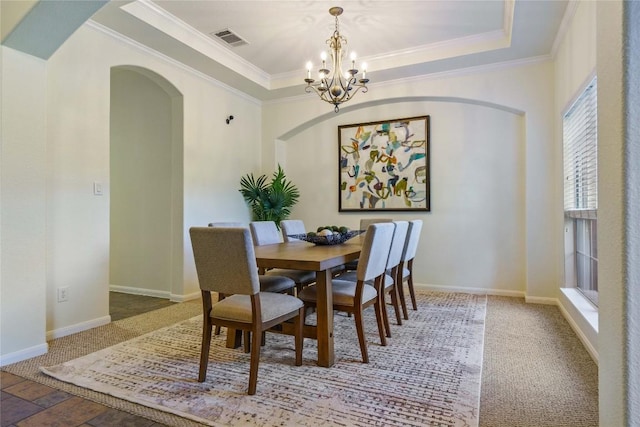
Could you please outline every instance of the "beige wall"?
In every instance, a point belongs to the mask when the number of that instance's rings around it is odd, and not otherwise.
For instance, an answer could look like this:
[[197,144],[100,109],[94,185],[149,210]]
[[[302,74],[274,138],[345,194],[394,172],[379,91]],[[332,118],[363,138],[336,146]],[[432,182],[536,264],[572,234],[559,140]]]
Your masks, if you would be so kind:
[[[577,311],[569,312],[570,318],[579,335],[588,338],[597,352],[599,369],[599,404],[600,426],[632,426],[637,424],[640,377],[637,373],[640,357],[633,349],[639,346],[637,299],[638,292],[637,261],[637,236],[638,210],[630,207],[637,206],[638,198],[633,189],[637,187],[638,161],[637,151],[630,148],[637,145],[637,114],[632,113],[638,109],[637,82],[634,78],[637,61],[640,10],[635,2],[579,2],[567,33],[559,47],[556,59],[555,82],[558,152],[561,158],[562,142],[561,115],[594,75],[598,77],[598,184],[599,200],[598,216],[599,290],[598,323],[595,335],[591,334]],[[568,300],[561,298],[561,304],[568,304]],[[624,69],[629,70],[631,74],[622,73]],[[635,81],[636,86],[626,84]],[[625,51],[625,44],[630,48]]]
[[[110,203],[109,146],[110,73],[112,67],[127,65],[150,70],[166,79],[184,96],[184,156],[182,164],[184,204],[176,208],[183,231],[173,243],[175,256],[181,257],[185,269],[177,272],[171,296],[175,301],[197,297],[199,292],[188,234],[188,227],[231,218],[248,221],[248,211],[237,189],[240,177],[247,172],[260,172],[260,152],[256,147],[260,140],[261,106],[256,100],[119,39],[95,24],[88,23],[81,28],[45,63],[2,46],[3,93],[2,226],[2,364],[24,359],[46,350],[45,337],[62,336],[108,322],[109,258],[109,209]],[[34,218],[25,222],[28,215],[9,217],[10,212],[22,212],[24,200],[9,197],[14,188],[32,196]],[[57,303],[56,291],[60,287],[68,288],[69,301]],[[103,182],[104,196],[93,196],[93,181]],[[14,324],[26,325],[18,333],[4,332]],[[230,113],[236,117],[229,126],[224,121]],[[4,168],[14,160],[19,169]],[[25,239],[20,230],[29,232],[33,239]],[[25,274],[38,277],[25,281]],[[20,237],[22,246],[12,245]],[[25,270],[26,262],[34,267]],[[14,124],[5,127],[9,119]]]
[[[562,162],[563,151],[562,140],[562,118],[564,114],[596,74],[596,2],[579,2],[572,6],[574,12],[567,30],[558,46],[555,61],[555,95],[554,118],[555,122],[556,156]],[[564,292],[559,295],[560,307],[596,361],[598,360],[598,342],[597,309],[593,308],[590,302],[584,301],[579,293],[570,293]],[[572,243],[564,246],[566,250],[564,263],[566,267],[561,269],[560,287],[573,288],[573,263],[572,228],[564,226],[561,231],[565,239]],[[559,196],[562,197],[563,173],[561,168],[557,183],[560,187]]]
[[[182,168],[173,169],[173,144],[179,145],[176,149],[182,158],[183,142],[181,137],[174,142],[174,124],[179,128],[175,131],[183,135],[182,96],[174,90],[168,92],[150,78],[135,70],[115,68],[111,74],[110,138],[110,262],[109,282],[111,289],[160,297],[170,298],[172,289],[172,270],[174,262],[172,253],[174,233],[181,237],[182,225],[175,231],[172,225],[173,208],[172,197],[173,179],[179,180],[181,188]],[[182,207],[182,191],[175,205]],[[173,118],[175,101],[178,117]],[[180,256],[175,262],[183,261]]]
[[[427,258],[467,221],[444,213],[442,207],[455,206],[448,198],[457,189],[454,178],[439,161],[442,157],[470,168],[469,174],[480,173],[470,154],[461,150],[471,145],[471,132],[482,128],[468,118],[484,119],[492,126],[482,143],[489,146],[485,160],[495,162],[504,156],[524,166],[504,165],[490,176],[494,181],[507,176],[514,180],[506,190],[520,201],[494,196],[485,201],[498,213],[509,217],[508,230],[524,234],[508,238],[509,248],[523,254],[524,261],[508,267],[504,261],[513,255],[478,230],[476,242],[457,241],[457,253],[437,255],[439,263],[462,266],[463,259],[489,246],[499,263],[493,270],[504,277],[492,291],[525,294],[530,301],[553,302],[563,281],[562,266],[561,139],[558,114],[592,71],[597,50],[602,107],[601,153],[601,216],[609,224],[601,230],[601,259],[600,412],[602,426],[632,425],[630,397],[638,395],[638,377],[627,376],[638,363],[637,354],[628,355],[627,345],[637,346],[637,324],[627,309],[633,277],[626,276],[631,258],[623,244],[629,237],[629,213],[623,207],[624,188],[632,183],[625,166],[630,149],[624,145],[625,112],[621,106],[621,86],[623,13],[621,2],[579,2],[575,17],[555,61],[470,70],[372,87],[338,115],[311,95],[265,105],[112,36],[94,24],[86,24],[46,63],[2,46],[2,144],[0,241],[2,349],[0,365],[46,352],[45,332],[54,337],[108,322],[109,208],[109,73],[113,66],[132,65],[152,70],[167,79],[184,97],[184,203],[180,217],[183,228],[180,246],[185,268],[179,288],[171,289],[174,295],[185,298],[198,292],[187,233],[188,227],[218,220],[248,220],[247,210],[237,191],[238,178],[246,172],[271,172],[279,162],[304,182],[305,194],[294,214],[309,215],[311,223],[331,217],[332,222],[356,223],[355,215],[337,214],[336,173],[314,185],[306,181],[302,163],[310,161],[305,147],[317,155],[322,166],[335,167],[324,149],[335,141],[336,125],[391,117],[433,114],[432,167],[439,182],[433,182],[432,214],[424,214],[425,226],[419,253],[425,263],[434,262]],[[491,287],[486,259],[475,259],[451,281],[440,266],[419,270],[418,279],[421,284],[471,289]],[[69,302],[56,303],[56,288],[69,287]],[[106,182],[103,198],[92,195],[92,182]],[[500,224],[477,207],[473,212],[494,228]],[[326,198],[319,213],[314,193]],[[228,114],[236,116],[231,125],[223,123]],[[471,281],[474,271],[483,279]],[[464,121],[469,128],[453,128]],[[597,21],[597,40],[592,39]]]
[[553,100],[547,95],[553,91],[552,62],[540,61],[496,69],[468,70],[436,78],[414,79],[410,82],[372,86],[368,94],[360,94],[337,114],[313,95],[271,104],[263,111],[263,164],[265,168],[280,162],[304,188],[300,204],[293,213],[316,225],[326,222],[356,226],[360,216],[356,213],[338,213],[337,178],[337,125],[424,115],[431,115],[432,213],[391,213],[393,219],[422,218],[424,222],[416,266],[416,281],[422,285],[452,290],[487,291],[498,294],[525,296],[531,301],[554,302],[557,296],[561,255],[562,206],[557,195],[558,162],[553,137]]
[[45,172],[47,167],[45,159],[46,123],[45,107],[43,100],[46,94],[47,62],[3,46],[0,50],[0,62],[2,106],[0,137],[0,334],[2,355],[13,354],[19,359],[24,359],[45,353],[48,349],[45,339],[46,289],[45,246]]
[[430,155],[431,199],[432,212],[428,213],[385,213],[381,215],[398,219],[422,218],[424,223],[418,258],[413,271],[419,283],[450,288],[468,288],[508,294],[524,294],[526,281],[525,268],[524,151],[524,121],[521,115],[489,107],[459,102],[421,101],[382,106],[340,114],[289,139],[286,143],[287,173],[299,186],[302,194],[300,204],[295,208],[294,215],[304,219],[309,230],[324,224],[343,224],[357,229],[360,217],[380,214],[338,213],[337,126],[341,124],[365,123],[372,120],[411,117],[428,114],[432,123]]

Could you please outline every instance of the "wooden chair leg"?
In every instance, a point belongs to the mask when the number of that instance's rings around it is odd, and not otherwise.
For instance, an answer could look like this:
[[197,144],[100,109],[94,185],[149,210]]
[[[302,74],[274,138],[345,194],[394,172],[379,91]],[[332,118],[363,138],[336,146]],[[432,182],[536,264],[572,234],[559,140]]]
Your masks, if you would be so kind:
[[[369,363],[366,341],[364,331],[364,324],[363,320],[362,307],[354,307],[354,315],[357,333],[361,351],[363,363]],[[379,327],[382,326],[379,322]]]
[[401,264],[401,268],[398,269],[396,284],[398,295],[402,309],[404,319],[408,321],[408,313],[405,295],[404,292],[404,284],[402,274],[403,269]]
[[382,309],[382,312],[384,328],[386,331],[386,335],[387,337],[391,337],[390,323],[389,322],[385,299],[386,299],[384,291],[379,292],[379,298]]
[[295,337],[295,354],[296,352],[295,365],[298,366],[302,366],[302,361],[303,345],[304,337],[303,335],[304,317],[305,310],[303,306],[299,311],[299,315],[294,319]]
[[390,292],[391,296],[391,302],[394,308],[396,319],[398,325],[402,325],[402,321],[399,304],[399,298],[397,290],[399,288],[395,285],[391,288]]
[[203,321],[203,332],[201,346],[200,366],[199,371],[198,382],[204,382],[206,378],[206,374],[208,365],[208,358],[210,349],[212,326],[210,319],[205,318]]
[[262,331],[256,330],[253,332],[254,342],[251,347],[250,368],[249,382],[248,395],[255,395],[257,386],[257,378],[258,372],[261,343]]
[[382,347],[387,345],[385,334],[384,331],[383,319],[382,308],[379,300],[378,299],[374,305],[374,306],[378,328]]
[[409,276],[408,281],[407,281],[413,308],[413,310],[417,310],[417,306],[413,282],[412,273]]

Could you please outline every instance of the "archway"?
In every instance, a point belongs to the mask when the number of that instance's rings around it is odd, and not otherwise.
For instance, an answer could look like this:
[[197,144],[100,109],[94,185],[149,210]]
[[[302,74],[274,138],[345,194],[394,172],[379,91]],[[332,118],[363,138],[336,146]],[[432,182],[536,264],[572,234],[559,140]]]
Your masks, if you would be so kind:
[[120,66],[111,68],[110,148],[110,290],[171,299],[175,289],[181,289],[182,283],[183,259],[182,255],[183,203],[182,181],[183,131],[183,96],[173,85],[161,76],[147,69],[130,66]]

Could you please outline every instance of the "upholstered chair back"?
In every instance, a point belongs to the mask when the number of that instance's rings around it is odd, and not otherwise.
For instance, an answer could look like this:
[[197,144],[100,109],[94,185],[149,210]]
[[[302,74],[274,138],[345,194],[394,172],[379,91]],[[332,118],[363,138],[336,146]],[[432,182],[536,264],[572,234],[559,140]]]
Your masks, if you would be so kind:
[[255,221],[250,223],[250,227],[254,245],[258,246],[270,244],[280,243],[282,242],[280,233],[274,221]]
[[300,240],[294,238],[288,237],[288,235],[295,234],[302,234],[306,233],[304,222],[301,220],[284,220],[280,222],[280,229],[281,227],[284,242],[296,241]]
[[357,280],[368,281],[373,280],[385,272],[395,226],[393,223],[376,223],[369,226],[363,242],[358,264],[357,275]]
[[416,254],[421,231],[422,227],[422,220],[410,220],[409,223],[409,228],[406,242],[402,257],[402,261],[406,262],[415,258]]
[[381,223],[391,222],[394,221],[390,218],[361,218],[360,221],[360,229],[363,230],[367,230],[370,224]]
[[254,250],[249,228],[239,227],[228,228],[224,227],[191,227],[190,233],[199,284],[202,290],[218,292],[226,295],[236,294],[253,295],[259,292],[260,285]]
[[396,266],[401,262],[407,236],[409,224],[407,221],[394,221],[395,227],[390,251],[389,256],[387,263],[387,269],[390,269]]

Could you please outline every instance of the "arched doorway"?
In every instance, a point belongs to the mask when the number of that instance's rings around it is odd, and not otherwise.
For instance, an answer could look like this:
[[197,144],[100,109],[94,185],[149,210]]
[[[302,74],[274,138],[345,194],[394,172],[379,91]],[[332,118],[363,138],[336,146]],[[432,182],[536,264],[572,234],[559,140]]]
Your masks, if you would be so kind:
[[182,285],[183,259],[182,255],[183,205],[182,177],[183,139],[183,97],[175,87],[161,76],[147,69],[129,66],[111,68],[110,150],[110,290],[170,299]]

